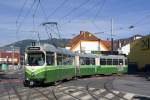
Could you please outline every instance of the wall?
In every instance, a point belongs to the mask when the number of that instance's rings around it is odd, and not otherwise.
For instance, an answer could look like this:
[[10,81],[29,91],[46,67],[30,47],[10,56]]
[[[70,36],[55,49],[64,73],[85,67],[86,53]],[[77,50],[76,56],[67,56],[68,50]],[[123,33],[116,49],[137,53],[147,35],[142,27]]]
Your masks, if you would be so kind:
[[141,39],[136,40],[132,43],[131,44],[131,49],[128,57],[130,62],[134,62],[137,63],[139,69],[143,69],[144,68],[146,64],[150,64],[150,36],[146,36],[148,37],[145,37]]
[[[99,42],[97,41],[83,41],[82,39],[81,44],[80,42],[71,50],[74,52],[76,51],[80,52],[80,43],[83,51],[84,50],[86,53],[91,53],[91,51],[99,51]],[[100,50],[103,51],[108,51],[107,48],[103,45],[105,44],[100,43]]]
[[121,53],[124,54],[128,55],[130,52],[130,44],[128,44],[122,47],[121,48]]

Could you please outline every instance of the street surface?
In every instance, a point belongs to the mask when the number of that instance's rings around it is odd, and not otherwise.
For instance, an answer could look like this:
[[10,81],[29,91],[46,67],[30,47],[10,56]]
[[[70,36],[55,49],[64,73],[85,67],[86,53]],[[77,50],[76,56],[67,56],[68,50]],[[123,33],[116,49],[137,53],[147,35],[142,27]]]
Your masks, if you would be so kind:
[[143,77],[138,76],[134,75],[123,75],[119,76],[115,75],[111,76],[95,76],[83,78],[81,78],[64,82],[61,82],[55,85],[42,86],[38,87],[31,88],[27,87],[24,87],[22,83],[24,78],[22,69],[21,71],[15,72],[10,72],[5,75],[6,74],[1,74],[0,77],[1,78],[0,85],[0,100],[150,100],[149,98],[150,92],[150,81],[148,81]]

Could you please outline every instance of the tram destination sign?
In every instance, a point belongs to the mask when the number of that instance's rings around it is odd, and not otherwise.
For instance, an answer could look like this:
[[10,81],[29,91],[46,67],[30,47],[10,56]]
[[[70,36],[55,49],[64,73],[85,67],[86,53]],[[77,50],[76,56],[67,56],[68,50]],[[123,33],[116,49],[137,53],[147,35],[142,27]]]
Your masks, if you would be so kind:
[[40,47],[28,47],[27,50],[40,50]]

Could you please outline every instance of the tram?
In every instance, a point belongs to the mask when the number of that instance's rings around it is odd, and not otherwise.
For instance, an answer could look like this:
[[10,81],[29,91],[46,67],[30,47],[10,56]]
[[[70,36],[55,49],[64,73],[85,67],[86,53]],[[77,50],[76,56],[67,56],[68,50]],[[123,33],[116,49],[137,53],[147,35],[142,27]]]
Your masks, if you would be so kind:
[[48,44],[43,44],[45,45],[41,45],[31,46],[27,47],[25,51],[25,63],[26,61],[24,72],[25,70],[25,76],[24,85],[29,85],[31,86],[37,84],[47,83],[59,81],[59,80],[70,79],[77,76],[97,75],[100,74],[109,75],[117,73],[126,73],[127,71],[127,59],[125,56],[121,55],[103,55],[85,54],[73,53],[70,51],[63,48],[57,47],[57,48],[52,45]]

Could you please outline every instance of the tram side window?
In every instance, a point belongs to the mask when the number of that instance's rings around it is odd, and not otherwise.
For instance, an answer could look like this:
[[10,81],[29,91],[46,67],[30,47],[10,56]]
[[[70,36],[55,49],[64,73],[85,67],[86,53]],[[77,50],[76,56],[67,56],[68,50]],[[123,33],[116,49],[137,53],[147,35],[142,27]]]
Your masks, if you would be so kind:
[[100,65],[106,65],[106,59],[100,59]]
[[113,65],[118,65],[118,59],[113,59]]
[[107,65],[112,65],[112,59],[107,59]]
[[85,65],[86,64],[85,59],[84,57],[80,57],[80,61],[79,59],[80,63],[80,65]]
[[90,58],[86,57],[85,59],[86,65],[90,65]]
[[128,63],[128,60],[126,58],[125,60],[125,65],[129,64]]
[[74,57],[70,55],[63,55],[63,59],[62,62],[63,60],[62,64],[65,65],[72,65],[73,63],[73,59]]
[[90,64],[93,65],[95,65],[95,58],[91,58],[90,60]]
[[123,64],[123,59],[119,59],[119,65],[122,64]]
[[94,65],[95,63],[95,59],[93,58],[84,57],[80,57],[80,65]]
[[54,65],[54,53],[52,52],[48,52],[46,55],[46,61],[47,65]]
[[57,65],[62,65],[62,61],[63,55],[61,54],[57,54]]

